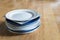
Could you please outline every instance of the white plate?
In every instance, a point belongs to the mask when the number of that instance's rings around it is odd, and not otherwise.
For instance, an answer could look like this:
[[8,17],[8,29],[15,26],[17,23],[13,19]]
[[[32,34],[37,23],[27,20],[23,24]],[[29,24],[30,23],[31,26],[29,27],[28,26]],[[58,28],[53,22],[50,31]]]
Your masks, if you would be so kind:
[[40,19],[28,25],[22,26],[18,26],[10,24],[6,22],[6,24],[9,29],[16,30],[27,30],[35,28],[37,25],[40,25]]
[[37,30],[39,27],[31,31],[27,32],[22,32],[24,33],[20,32],[14,32],[8,29],[8,31],[13,32],[11,33],[22,34],[31,33]]
[[15,21],[25,21],[34,19],[38,17],[40,15],[38,13],[32,10],[28,9],[19,9],[17,10],[13,10],[7,13],[5,16],[7,19]]

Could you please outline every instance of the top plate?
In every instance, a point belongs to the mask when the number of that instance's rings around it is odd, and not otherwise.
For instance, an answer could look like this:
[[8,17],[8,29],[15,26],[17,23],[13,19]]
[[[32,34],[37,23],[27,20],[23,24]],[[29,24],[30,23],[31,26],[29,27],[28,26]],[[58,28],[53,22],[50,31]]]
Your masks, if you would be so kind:
[[11,19],[18,20],[22,21],[30,19],[33,15],[29,13],[25,12],[21,12],[17,13],[11,16]]
[[17,9],[19,10],[14,10],[7,13],[5,16],[7,19],[15,21],[26,21],[34,19],[40,15],[36,14],[38,13],[32,10],[26,9]]

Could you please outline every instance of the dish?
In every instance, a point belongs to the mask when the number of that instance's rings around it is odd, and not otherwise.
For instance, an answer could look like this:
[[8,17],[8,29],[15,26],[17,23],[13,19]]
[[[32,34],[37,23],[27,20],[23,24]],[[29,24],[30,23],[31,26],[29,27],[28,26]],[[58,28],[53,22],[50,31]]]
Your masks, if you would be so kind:
[[27,25],[33,22],[38,20],[39,19],[41,18],[39,17],[37,18],[36,19],[24,22],[16,22],[6,19],[7,22],[14,25],[20,26]]
[[[5,18],[13,21],[20,21],[20,22],[32,20],[40,16],[39,15],[37,12],[36,12],[32,10],[28,9],[19,9],[17,10],[13,10],[9,12],[5,15]],[[14,16],[12,15],[16,15],[16,17]],[[20,17],[19,18],[19,16],[20,16]],[[14,18],[15,18],[15,19],[14,20]]]
[[6,22],[6,24],[9,29],[16,30],[27,30],[35,28],[39,23],[40,26],[40,19],[38,19],[38,20],[32,23],[27,25],[19,26],[13,25]]
[[14,33],[20,33],[18,34],[22,33],[22,34],[26,33],[30,33],[36,30],[37,30],[38,26],[39,28],[40,22],[40,16],[36,11],[28,9],[16,9],[18,10],[13,10],[9,12],[5,15],[6,20],[5,23],[7,27],[7,30]]
[[20,34],[22,34],[31,33],[35,31],[39,28],[39,24],[37,27],[32,30],[22,31],[13,31],[9,29],[7,30],[13,33]]

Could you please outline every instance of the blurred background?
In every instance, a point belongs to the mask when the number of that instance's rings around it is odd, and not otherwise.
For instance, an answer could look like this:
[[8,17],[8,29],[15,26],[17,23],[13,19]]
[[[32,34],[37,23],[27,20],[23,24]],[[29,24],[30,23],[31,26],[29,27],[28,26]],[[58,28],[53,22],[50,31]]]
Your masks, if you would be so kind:
[[[27,39],[28,40],[30,38],[36,40],[37,37],[37,40],[43,40],[45,38],[46,40],[49,40],[50,39],[50,40],[55,40],[55,39],[58,39],[58,37],[60,37],[58,33],[60,33],[60,0],[0,0],[0,25],[1,27],[0,27],[0,37],[1,39],[6,39],[9,40],[9,38],[13,39],[14,38],[16,40],[16,38],[19,38],[20,36],[19,37],[14,37],[12,38],[12,37],[10,37],[8,38],[8,37],[5,38],[5,37],[2,37],[4,35],[6,36],[6,35],[11,35],[11,33],[8,33],[5,29],[5,28],[6,27],[4,23],[5,20],[3,16],[9,11],[11,11],[11,10],[15,10],[15,9],[32,9],[38,12],[38,13],[40,13],[40,16],[41,16],[41,25],[42,27],[39,29],[40,30],[35,32],[36,32],[29,35],[26,35],[26,37],[25,36],[21,36],[21,38],[19,40],[22,39],[23,40],[22,38],[26,38],[24,40]],[[59,32],[57,32],[57,29]],[[36,35],[36,34],[38,34]],[[31,35],[33,35],[31,36]],[[2,29],[3,29],[3,30]],[[2,31],[1,30],[2,30]],[[28,37],[29,36],[29,37]]]

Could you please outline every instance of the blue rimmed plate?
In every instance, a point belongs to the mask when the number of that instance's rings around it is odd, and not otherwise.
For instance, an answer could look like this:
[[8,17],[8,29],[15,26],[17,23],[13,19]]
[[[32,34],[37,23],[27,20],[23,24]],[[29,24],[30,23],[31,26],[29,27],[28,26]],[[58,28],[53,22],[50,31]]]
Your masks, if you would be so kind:
[[20,34],[32,33],[32,32],[36,31],[39,27],[41,25],[37,25],[34,29],[26,30],[19,30],[21,31],[12,30],[8,28],[7,27],[8,31],[9,31],[13,33]]
[[9,31],[13,33],[20,34],[32,33],[32,32],[36,31],[39,27],[41,25],[36,25],[38,26],[33,29],[27,30],[19,30],[21,31],[12,30],[8,28],[7,27],[8,31]]
[[6,23],[7,27],[12,30],[27,30],[35,28],[37,25],[40,25],[40,19],[38,19],[38,20],[30,24],[21,26],[13,25],[7,22]]
[[20,9],[16,10],[13,10],[9,12],[5,15],[6,19],[13,21],[20,24],[24,24],[25,23],[38,17],[40,17],[40,16],[36,11],[28,9]]

